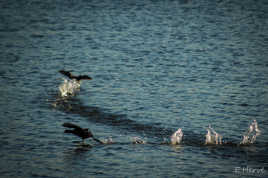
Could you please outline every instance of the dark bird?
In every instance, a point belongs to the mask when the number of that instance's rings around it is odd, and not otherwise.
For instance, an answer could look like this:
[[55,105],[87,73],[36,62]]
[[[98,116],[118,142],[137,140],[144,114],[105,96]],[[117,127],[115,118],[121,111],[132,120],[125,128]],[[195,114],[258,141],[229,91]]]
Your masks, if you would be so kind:
[[81,80],[92,80],[92,78],[86,75],[81,75],[75,76],[70,73],[72,72],[61,70],[59,72],[64,75],[70,79],[74,79],[78,81],[79,82]]
[[104,143],[103,142],[94,137],[90,130],[87,128],[84,129],[79,126],[76,125],[71,123],[65,123],[62,125],[63,127],[72,128],[72,130],[65,130],[64,133],[71,133],[81,138],[82,138],[82,139],[84,143],[84,139],[91,138],[96,141],[100,143]]

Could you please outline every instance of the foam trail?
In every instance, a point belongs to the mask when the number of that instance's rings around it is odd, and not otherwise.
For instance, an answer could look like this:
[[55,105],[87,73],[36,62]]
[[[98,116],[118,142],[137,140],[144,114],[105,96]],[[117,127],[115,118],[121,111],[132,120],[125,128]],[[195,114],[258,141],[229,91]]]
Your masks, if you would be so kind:
[[209,128],[207,128],[206,140],[205,142],[206,146],[208,144],[216,144],[214,145],[222,144],[222,136],[219,134],[209,125]]
[[244,135],[243,134],[243,139],[240,143],[240,145],[245,145],[252,144],[256,141],[257,135],[258,137],[261,133],[261,132],[258,127],[258,124],[256,120],[254,120],[250,125],[248,129]]
[[183,136],[183,133],[181,128],[180,127],[177,131],[172,134],[171,139],[171,144],[173,145],[180,144],[182,140]]
[[79,91],[80,87],[80,83],[77,81],[73,79],[74,80],[70,80],[64,79],[64,82],[59,86],[59,90],[61,94],[62,97],[65,97],[69,95],[73,95],[76,91]]

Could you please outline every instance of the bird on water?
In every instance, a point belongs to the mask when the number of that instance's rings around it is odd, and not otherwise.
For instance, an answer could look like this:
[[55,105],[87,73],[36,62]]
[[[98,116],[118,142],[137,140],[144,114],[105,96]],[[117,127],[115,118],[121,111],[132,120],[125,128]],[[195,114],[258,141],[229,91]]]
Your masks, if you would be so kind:
[[97,142],[102,143],[103,143],[103,142],[93,136],[92,132],[87,128],[84,129],[79,126],[72,123],[65,123],[61,126],[68,128],[71,128],[71,130],[68,129],[63,132],[66,133],[70,133],[75,135],[81,138],[84,143],[84,139],[91,138]]

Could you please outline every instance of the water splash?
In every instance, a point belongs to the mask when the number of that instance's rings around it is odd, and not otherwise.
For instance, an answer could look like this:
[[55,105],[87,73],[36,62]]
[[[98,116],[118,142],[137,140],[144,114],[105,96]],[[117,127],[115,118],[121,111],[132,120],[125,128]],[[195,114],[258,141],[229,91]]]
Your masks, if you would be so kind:
[[145,141],[138,137],[133,137],[131,140],[133,144],[146,144],[146,141]]
[[183,136],[183,133],[181,128],[178,129],[178,130],[171,135],[171,144],[173,145],[180,144],[182,140]]
[[79,91],[80,87],[80,85],[79,81],[75,80],[76,79],[71,80],[63,79],[65,81],[59,86],[59,90],[62,97],[65,97],[69,95],[74,95],[75,93],[75,92]]
[[221,146],[222,142],[222,136],[219,134],[209,125],[209,127],[207,129],[206,139],[205,143],[206,145],[211,144],[219,145],[220,144]]
[[240,143],[240,145],[247,145],[252,144],[256,141],[257,135],[258,137],[261,133],[261,132],[258,127],[258,124],[256,120],[254,120],[250,125],[248,129],[244,135],[243,134],[243,139]]
[[111,137],[108,138],[101,142],[103,142],[103,144],[113,144],[114,143]]

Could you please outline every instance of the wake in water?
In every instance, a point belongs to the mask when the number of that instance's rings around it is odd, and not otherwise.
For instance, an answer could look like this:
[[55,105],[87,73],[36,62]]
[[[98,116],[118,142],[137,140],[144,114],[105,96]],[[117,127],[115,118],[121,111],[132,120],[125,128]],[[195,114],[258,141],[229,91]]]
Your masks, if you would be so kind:
[[[262,133],[261,132],[258,127],[258,124],[256,120],[254,120],[250,125],[248,129],[243,135],[243,140],[238,144],[241,145],[250,145],[254,143],[255,143],[257,136],[258,136]],[[206,136],[205,145],[219,145],[223,144],[222,140],[222,136],[219,134],[209,125],[208,129],[207,127],[207,132]]]
[[[250,125],[248,130],[247,131],[243,136],[243,138],[242,142],[239,143],[241,144],[227,143],[223,143],[222,138],[224,137],[218,133],[209,125],[209,126],[207,129],[207,134],[205,135],[206,139],[205,141],[205,145],[245,145],[249,145],[253,144],[256,140],[257,136],[259,136],[261,132],[258,127],[258,124],[256,120],[254,120]],[[170,144],[175,145],[180,144],[182,143],[183,133],[181,128],[180,128],[172,134],[170,138]],[[138,137],[134,137],[132,143],[138,144],[142,144],[147,143]],[[169,145],[168,141],[166,144],[168,143]]]
[[[182,143],[183,133],[181,128],[178,129],[178,130],[173,133],[170,137],[170,143],[169,141],[165,141],[162,143],[160,144],[170,144],[175,145],[180,144]],[[131,141],[133,145],[134,144],[144,144],[149,143],[139,137],[132,137]],[[153,144],[152,142],[151,144]]]
[[[256,140],[256,137],[260,135],[261,131],[259,130],[258,125],[256,120],[254,120],[249,127],[249,128],[245,134],[243,136],[243,140],[239,143],[241,144],[227,143],[222,142],[222,136],[218,133],[209,125],[206,136],[205,145],[231,145],[235,146],[244,145],[249,145],[253,144]],[[80,127],[76,126],[73,124],[66,123],[62,126],[69,126],[69,125],[73,128],[77,129],[78,127],[79,132],[70,132],[82,138],[85,134],[86,135],[85,139],[86,138],[92,137],[94,140],[102,144],[111,144],[116,143],[110,138],[106,139],[103,141],[101,141],[93,137],[92,133],[87,129],[81,129]],[[178,130],[173,133],[170,137],[170,142],[166,141],[159,144],[168,144],[175,145],[182,144],[183,133],[181,128],[178,129]],[[148,142],[139,137],[132,137],[131,139],[131,143],[134,144],[156,144],[158,143],[154,143]],[[69,133],[67,132],[65,131],[65,133]],[[90,132],[89,136],[88,132]]]
[[[60,99],[55,101],[52,105],[56,108],[69,114],[77,114],[83,117],[87,118],[92,122],[100,123],[116,127],[120,129],[126,129],[129,131],[140,132],[140,130],[148,136],[152,136],[155,138],[159,138],[158,142],[153,143],[145,141],[139,137],[135,137],[130,141],[134,144],[169,144],[174,145],[179,144],[194,145],[198,146],[209,145],[237,146],[241,146],[254,144],[256,141],[256,139],[261,133],[256,120],[252,122],[247,130],[243,135],[241,142],[236,142],[224,140],[222,135],[217,132],[210,125],[207,129],[207,135],[200,134],[196,134],[188,131],[186,131],[186,138],[181,128],[177,129],[175,132],[171,130],[166,128],[162,128],[155,125],[150,124],[150,125],[140,123],[130,119],[127,119],[125,115],[121,115],[102,112],[102,110],[96,107],[84,106],[78,98],[72,97],[67,100]],[[116,143],[109,139],[102,142],[106,143]],[[164,142],[161,142],[160,138],[164,138]],[[170,136],[168,141],[166,140],[167,136]]]

